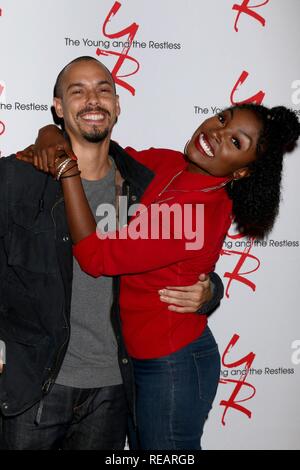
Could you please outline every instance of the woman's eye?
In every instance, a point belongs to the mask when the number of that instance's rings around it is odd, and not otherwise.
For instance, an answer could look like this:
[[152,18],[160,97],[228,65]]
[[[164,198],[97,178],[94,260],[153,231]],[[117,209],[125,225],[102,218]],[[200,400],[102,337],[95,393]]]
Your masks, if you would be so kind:
[[225,122],[225,118],[223,114],[218,114],[217,117],[219,121],[223,124]]
[[234,138],[232,138],[232,142],[235,147],[239,149],[241,148],[240,141],[238,139]]

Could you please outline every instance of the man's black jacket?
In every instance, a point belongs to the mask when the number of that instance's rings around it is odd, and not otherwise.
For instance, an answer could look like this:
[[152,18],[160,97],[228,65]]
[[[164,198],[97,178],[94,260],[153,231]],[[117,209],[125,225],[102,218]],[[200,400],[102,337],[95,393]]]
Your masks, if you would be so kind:
[[[72,246],[67,224],[61,187],[52,177],[39,172],[31,165],[17,160],[14,155],[0,160],[0,338],[6,345],[6,364],[0,378],[0,409],[5,416],[12,416],[21,413],[40,400],[51,388],[55,381],[65,355],[68,344],[70,331],[70,307],[73,269]],[[154,176],[153,172],[133,159],[116,142],[111,142],[110,152],[124,180],[122,193],[129,198],[128,204],[137,203]],[[122,339],[118,300],[119,294],[119,277],[115,277],[113,285],[114,297],[111,313],[111,319],[118,344],[119,362],[130,410],[134,417],[134,385],[132,367]],[[223,296],[223,286],[219,277],[213,272],[214,298],[206,307],[206,311],[214,307]]]

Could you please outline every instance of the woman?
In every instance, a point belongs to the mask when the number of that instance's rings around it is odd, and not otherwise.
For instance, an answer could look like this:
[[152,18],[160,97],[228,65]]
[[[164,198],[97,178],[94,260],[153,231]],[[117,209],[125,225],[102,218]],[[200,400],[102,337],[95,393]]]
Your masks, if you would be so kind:
[[[247,104],[230,108],[202,123],[186,146],[185,156],[177,152],[151,149],[140,153],[128,148],[127,152],[154,171],[156,175],[142,199],[143,206],[138,209],[128,225],[112,236],[105,237],[96,232],[96,223],[85,198],[80,179],[80,171],[75,161],[67,161],[65,156],[57,160],[53,175],[61,178],[70,230],[74,244],[74,253],[83,270],[94,276],[122,274],[120,305],[124,338],[129,353],[133,361],[137,395],[137,418],[141,449],[199,449],[204,424],[216,393],[220,370],[220,360],[217,345],[207,325],[206,317],[193,314],[180,315],[169,311],[157,299],[156,293],[159,286],[192,283],[200,272],[209,272],[213,270],[230,224],[232,211],[238,229],[245,235],[263,237],[271,230],[279,208],[281,175],[283,154],[297,141],[300,133],[300,125],[294,113],[283,107],[268,109],[262,106]],[[168,239],[162,238],[166,217],[161,220],[153,210],[155,203],[158,208],[175,204],[183,211],[189,204],[188,223],[192,220],[203,233],[199,244],[199,233],[184,230],[186,221],[172,219]],[[154,228],[156,235],[149,238],[133,238],[140,227]],[[142,294],[137,299],[133,294],[137,286]],[[202,225],[195,223],[200,213]],[[34,165],[40,168],[37,158]]]

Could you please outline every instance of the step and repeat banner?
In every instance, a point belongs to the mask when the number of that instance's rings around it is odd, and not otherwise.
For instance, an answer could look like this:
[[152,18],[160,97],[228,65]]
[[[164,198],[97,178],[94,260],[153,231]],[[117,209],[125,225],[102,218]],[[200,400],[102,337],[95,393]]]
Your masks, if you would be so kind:
[[[42,0],[0,0],[0,148],[2,157],[33,143],[39,127],[52,122],[51,108],[53,87],[57,75],[64,65],[78,56],[87,55],[98,57],[113,72],[123,110],[112,136],[123,146],[129,145],[138,149],[156,146],[182,150],[200,122],[230,104],[246,101],[291,107],[300,115],[300,0]],[[210,325],[217,339],[222,357],[222,368],[219,387],[212,411],[206,424],[203,445],[204,449],[300,449],[300,372],[299,243],[300,235],[299,200],[300,148],[285,159],[280,215],[269,238],[262,242],[249,241],[232,230],[226,239],[217,269],[225,284],[225,296],[220,307],[210,318]]]

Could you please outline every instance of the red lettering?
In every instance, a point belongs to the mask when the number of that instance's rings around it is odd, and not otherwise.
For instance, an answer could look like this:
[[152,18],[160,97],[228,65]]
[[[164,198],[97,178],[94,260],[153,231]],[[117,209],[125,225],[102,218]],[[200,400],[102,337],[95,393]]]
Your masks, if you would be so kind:
[[[5,125],[1,120],[0,123],[0,137],[5,131]],[[1,97],[3,92],[5,88],[5,86],[0,83],[0,104],[1,102]]]
[[[229,279],[226,289],[225,294],[228,299],[229,297],[229,290],[233,281],[236,281],[244,284],[251,288],[254,292],[256,289],[256,284],[245,277],[247,275],[253,273],[259,269],[260,265],[260,260],[254,255],[250,254],[250,250],[253,248],[254,238],[250,238],[250,246],[246,247],[243,252],[238,251],[234,250],[230,250],[222,249],[221,255],[225,255],[232,256],[237,255],[239,258],[232,272],[225,272],[223,277]],[[249,261],[249,260],[254,261],[255,267],[242,272],[241,270],[245,263]]]
[[234,86],[230,96],[230,100],[232,104],[232,105],[236,105],[246,103],[252,103],[261,104],[264,98],[265,94],[263,91],[259,91],[258,93],[247,99],[238,102],[234,101],[234,95],[236,91],[237,91],[239,86],[243,84],[247,78],[249,74],[247,71],[243,71],[239,78]]
[[[117,57],[117,61],[112,71],[112,75],[116,83],[129,91],[133,95],[135,95],[135,88],[122,79],[133,75],[137,73],[140,67],[139,62],[128,54],[131,48],[133,41],[140,25],[134,23],[118,32],[109,34],[107,31],[107,25],[111,20],[113,16],[117,13],[121,6],[121,3],[115,2],[113,6],[107,16],[104,22],[102,31],[105,37],[112,39],[118,39],[126,37],[125,41],[127,45],[123,49],[121,53],[113,51],[97,48],[96,53],[98,56],[101,55],[106,56],[111,55]],[[135,68],[128,73],[119,73],[125,61],[129,61],[135,63]]]
[[253,11],[255,8],[259,8],[265,5],[269,2],[269,0],[265,0],[263,3],[256,5],[249,6],[249,1],[251,0],[243,0],[242,4],[240,5],[234,4],[232,8],[234,10],[238,11],[234,27],[235,31],[238,32],[238,29],[237,24],[239,20],[242,13],[244,13],[250,16],[261,23],[264,28],[265,26],[265,19],[260,15]]
[[4,135],[5,130],[5,126],[4,122],[0,121],[0,137],[3,133]]
[[[228,400],[221,400],[220,406],[224,406],[224,411],[222,417],[222,424],[225,425],[225,417],[229,409],[234,409],[242,413],[251,418],[252,412],[247,408],[241,404],[253,398],[256,393],[256,388],[251,384],[246,381],[249,371],[252,365],[256,355],[252,352],[240,359],[233,362],[226,362],[226,359],[232,349],[239,339],[239,335],[234,334],[223,354],[222,359],[222,365],[227,368],[232,369],[243,365],[244,367],[245,374],[243,374],[239,380],[229,379],[221,379],[219,383],[225,384],[232,383],[236,385],[233,391]],[[238,399],[237,398],[239,394],[244,387],[250,388],[252,392],[246,398]]]
[[[3,133],[4,135],[5,130],[5,126],[4,122],[0,121],[0,137]],[[2,152],[0,149],[0,158],[2,158]]]

